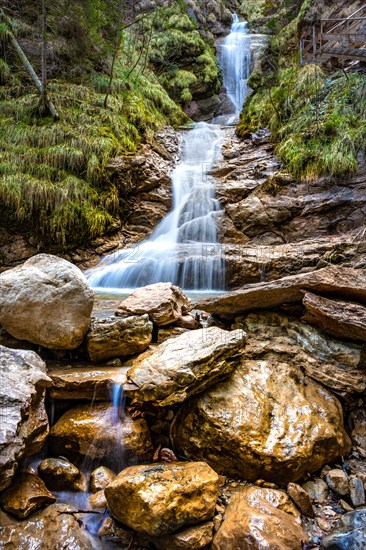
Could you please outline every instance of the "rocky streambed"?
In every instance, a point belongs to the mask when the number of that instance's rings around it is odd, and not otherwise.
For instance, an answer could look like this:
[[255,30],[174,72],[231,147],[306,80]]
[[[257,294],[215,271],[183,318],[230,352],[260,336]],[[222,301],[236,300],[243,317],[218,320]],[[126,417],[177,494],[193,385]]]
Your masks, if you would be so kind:
[[0,416],[0,546],[6,548],[80,548],[237,549],[363,548],[366,544],[366,405],[365,401],[366,269],[333,265],[248,285],[236,291],[193,304],[180,289],[167,282],[138,289],[123,302],[98,302],[81,272],[66,260],[42,254],[0,275]]

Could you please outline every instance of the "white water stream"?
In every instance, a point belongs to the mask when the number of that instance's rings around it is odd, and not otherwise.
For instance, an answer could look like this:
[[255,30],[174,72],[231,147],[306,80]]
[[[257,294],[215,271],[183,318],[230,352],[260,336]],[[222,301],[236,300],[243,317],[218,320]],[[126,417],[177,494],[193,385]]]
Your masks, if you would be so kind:
[[[219,160],[225,137],[224,131],[220,125],[200,122],[192,130],[184,134],[182,139],[180,161],[171,175],[173,199],[172,209],[156,228],[150,238],[133,247],[105,256],[96,268],[89,270],[86,274],[94,289],[126,290],[157,282],[172,282],[187,290],[225,290],[225,267],[219,244],[217,220],[220,215],[221,207],[215,196],[215,179],[208,174],[214,164]],[[221,63],[225,86],[233,105],[233,113],[226,121],[231,122],[240,112],[247,93],[246,82],[250,73],[250,40],[246,23],[240,22],[235,13],[230,34],[226,38],[221,51]]]

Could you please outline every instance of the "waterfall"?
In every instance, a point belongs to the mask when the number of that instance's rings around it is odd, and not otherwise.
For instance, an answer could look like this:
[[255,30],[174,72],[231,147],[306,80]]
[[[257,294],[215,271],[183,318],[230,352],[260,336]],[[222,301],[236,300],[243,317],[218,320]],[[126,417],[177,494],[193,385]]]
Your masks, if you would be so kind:
[[249,92],[247,85],[247,81],[250,75],[251,66],[250,36],[247,22],[241,22],[236,13],[233,16],[233,22],[230,33],[226,37],[221,47],[221,64],[223,75],[223,79],[227,94],[231,100],[235,109],[235,114],[239,115],[245,100]]
[[[160,223],[149,238],[132,248],[128,248],[104,257],[96,268],[88,270],[86,275],[94,289],[112,289],[127,290],[157,282],[171,282],[187,290],[225,290],[225,265],[222,257],[217,226],[217,220],[220,215],[221,207],[215,196],[215,182],[210,173],[213,164],[219,160],[225,137],[224,131],[220,125],[200,122],[191,130],[182,135],[180,162],[171,174],[173,202],[171,211]],[[246,83],[250,69],[250,46],[247,24],[240,21],[234,13],[231,31],[224,44],[221,59],[225,86],[234,105],[236,114],[240,112],[246,93]]]

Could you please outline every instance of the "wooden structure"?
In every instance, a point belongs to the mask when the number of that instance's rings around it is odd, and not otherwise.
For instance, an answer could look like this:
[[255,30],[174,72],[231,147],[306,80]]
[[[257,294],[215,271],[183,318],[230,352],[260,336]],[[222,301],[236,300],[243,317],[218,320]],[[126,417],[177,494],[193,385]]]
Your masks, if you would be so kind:
[[321,63],[333,58],[352,61],[353,60],[366,62],[366,4],[365,4],[349,16],[345,18],[335,18],[323,19],[313,26],[311,34],[301,39],[300,44],[300,54],[301,64],[312,63]]

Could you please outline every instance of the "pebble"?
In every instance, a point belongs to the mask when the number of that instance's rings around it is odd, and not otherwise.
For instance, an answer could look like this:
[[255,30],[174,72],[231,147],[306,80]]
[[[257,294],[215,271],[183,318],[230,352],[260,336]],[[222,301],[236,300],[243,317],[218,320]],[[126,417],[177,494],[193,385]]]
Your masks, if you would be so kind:
[[295,483],[289,483],[287,487],[287,491],[289,495],[298,507],[302,513],[304,515],[313,519],[315,516],[313,508],[309,494],[299,485]]
[[317,518],[317,523],[319,527],[322,531],[329,532],[332,528],[332,527],[328,521],[321,518]]
[[349,482],[347,474],[343,470],[339,469],[333,469],[326,474],[325,479],[330,489],[341,496],[345,496],[349,494]]
[[355,476],[351,476],[349,481],[350,493],[351,502],[355,507],[360,506],[365,504],[365,490],[361,479]]
[[345,511],[348,512],[353,510],[352,506],[350,505],[342,499],[339,500],[340,504]]

